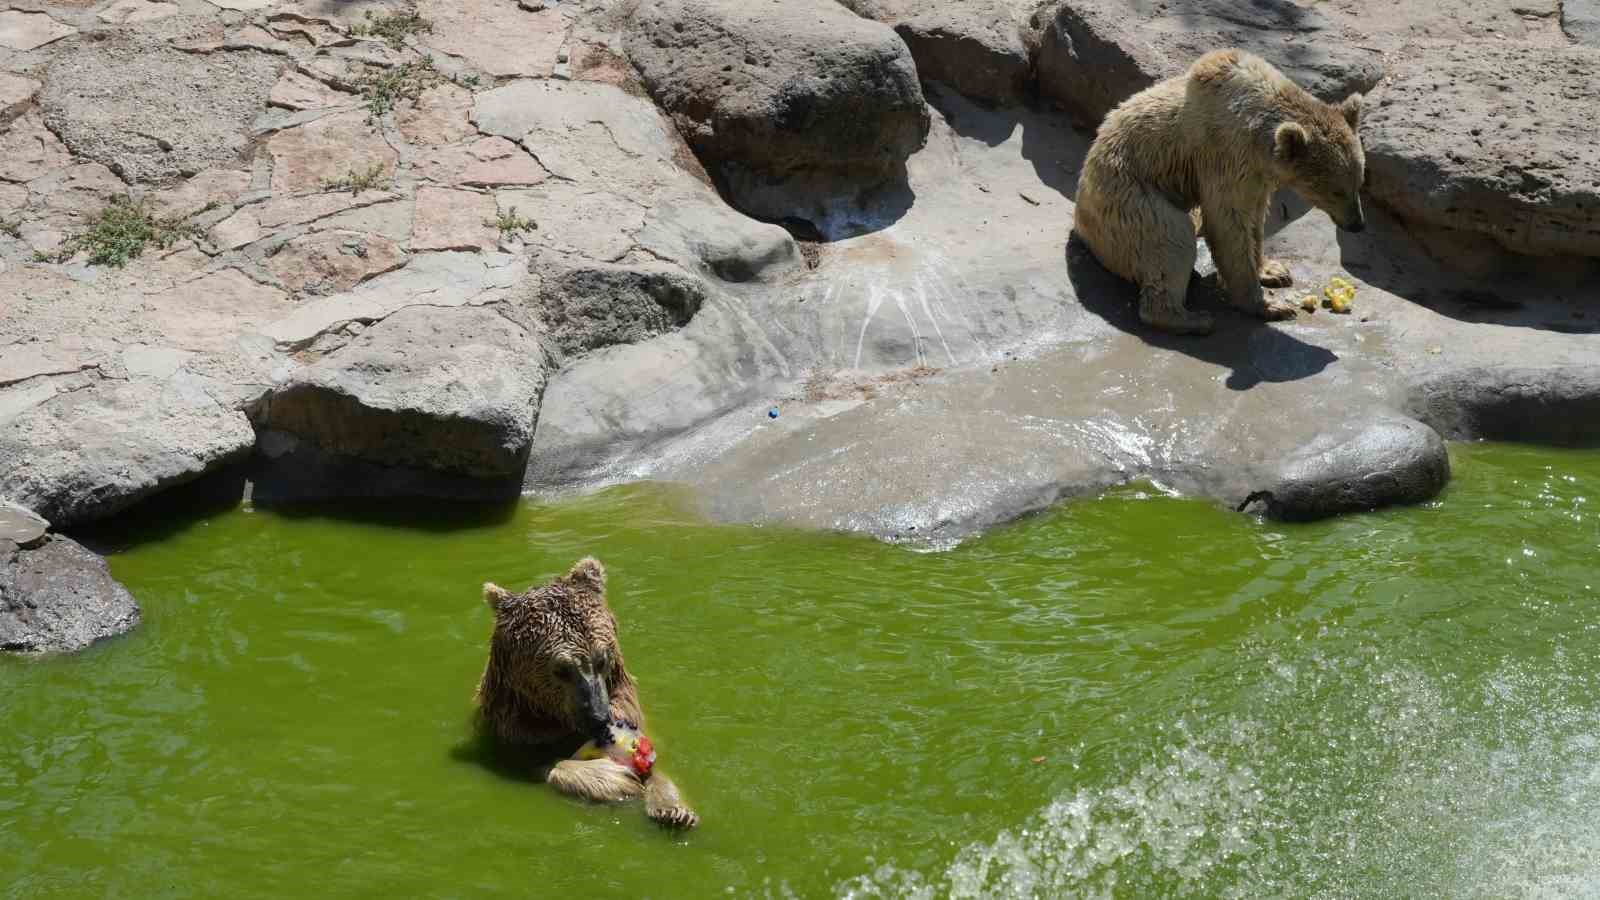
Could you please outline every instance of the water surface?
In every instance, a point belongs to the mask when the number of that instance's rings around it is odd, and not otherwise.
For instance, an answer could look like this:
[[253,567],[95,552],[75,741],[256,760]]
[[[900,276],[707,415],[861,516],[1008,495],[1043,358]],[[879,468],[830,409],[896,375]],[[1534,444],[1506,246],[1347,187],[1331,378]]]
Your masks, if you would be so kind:
[[[1600,454],[1479,446],[1453,448],[1456,479],[1438,503],[1291,528],[1133,487],[1064,507],[939,554],[855,538],[704,524],[669,489],[645,485],[481,516],[438,507],[359,512],[229,510],[184,518],[151,513],[97,536],[119,548],[111,567],[144,605],[143,627],[75,657],[0,662],[0,897],[751,896],[1600,896],[1600,569]],[[637,676],[661,760],[703,816],[703,828],[683,838],[657,831],[635,807],[593,808],[560,797],[484,752],[467,723],[490,620],[478,594],[485,579],[521,589],[592,553],[606,561],[627,660]]]

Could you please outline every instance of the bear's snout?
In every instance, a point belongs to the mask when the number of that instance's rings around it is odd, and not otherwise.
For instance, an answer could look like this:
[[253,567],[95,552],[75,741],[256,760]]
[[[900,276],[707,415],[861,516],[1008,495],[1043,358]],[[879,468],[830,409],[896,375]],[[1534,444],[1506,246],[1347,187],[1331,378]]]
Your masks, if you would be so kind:
[[1356,219],[1341,226],[1345,231],[1352,233],[1358,233],[1363,231],[1365,227],[1364,221],[1360,219]]

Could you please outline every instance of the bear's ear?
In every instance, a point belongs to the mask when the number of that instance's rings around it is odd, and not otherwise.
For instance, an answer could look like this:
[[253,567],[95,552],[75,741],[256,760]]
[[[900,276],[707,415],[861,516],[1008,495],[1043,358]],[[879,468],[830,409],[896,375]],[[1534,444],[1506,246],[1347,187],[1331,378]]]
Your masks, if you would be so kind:
[[1301,125],[1295,122],[1285,122],[1275,130],[1275,151],[1279,160],[1287,163],[1297,161],[1305,155],[1309,139],[1307,133]]
[[1354,131],[1358,130],[1361,112],[1364,99],[1362,93],[1353,93],[1338,105],[1339,110],[1350,127]]
[[504,603],[512,598],[512,594],[504,589],[492,583],[483,583],[483,597],[486,604],[493,610],[498,612]]
[[586,557],[577,562],[569,572],[566,580],[587,582],[596,589],[603,589],[605,581],[605,569],[599,561],[591,557]]

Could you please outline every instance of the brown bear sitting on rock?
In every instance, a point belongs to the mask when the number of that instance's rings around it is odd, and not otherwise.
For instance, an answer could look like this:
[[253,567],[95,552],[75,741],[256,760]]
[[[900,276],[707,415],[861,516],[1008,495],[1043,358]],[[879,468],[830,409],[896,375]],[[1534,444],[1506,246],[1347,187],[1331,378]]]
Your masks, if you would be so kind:
[[484,596],[495,617],[489,658],[476,695],[479,725],[488,735],[530,751],[544,780],[562,792],[597,802],[618,802],[643,795],[647,816],[668,827],[693,828],[699,821],[667,777],[646,767],[644,775],[608,757],[575,760],[571,756],[590,741],[606,742],[614,723],[625,721],[632,730],[644,729],[634,682],[625,667],[617,637],[616,621],[605,601],[605,572],[599,561],[585,557],[566,576],[518,595],[492,584],[484,584]]
[[1202,55],[1185,73],[1152,86],[1126,100],[1105,118],[1087,155],[1078,184],[1074,229],[1106,269],[1138,285],[1140,319],[1151,326],[1177,333],[1207,333],[1214,327],[1210,315],[1185,309],[1185,295],[1196,257],[1196,210],[1229,303],[1268,320],[1292,318],[1297,312],[1292,303],[1266,301],[1261,286],[1282,287],[1292,282],[1286,265],[1263,257],[1264,219],[1271,195],[1280,185],[1290,186],[1348,231],[1361,231],[1365,224],[1359,196],[1364,177],[1364,154],[1357,132],[1362,96],[1354,93],[1338,105],[1327,104],[1300,88],[1265,61],[1236,49]]

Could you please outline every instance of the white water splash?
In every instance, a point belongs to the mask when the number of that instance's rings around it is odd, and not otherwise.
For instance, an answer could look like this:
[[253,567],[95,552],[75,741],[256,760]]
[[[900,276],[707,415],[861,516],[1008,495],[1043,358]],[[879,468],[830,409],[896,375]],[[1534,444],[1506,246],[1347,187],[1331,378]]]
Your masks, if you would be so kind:
[[1590,669],[1557,657],[1557,670],[1508,665],[1483,682],[1481,702],[1461,702],[1451,681],[1369,656],[1326,659],[1314,653],[1300,660],[1265,659],[1259,669],[1263,682],[1237,715],[1180,724],[1142,763],[1121,778],[1076,788],[1050,803],[1024,826],[964,847],[943,870],[928,872],[887,864],[835,886],[837,895],[848,898],[1217,897],[1600,897],[1600,721]]

